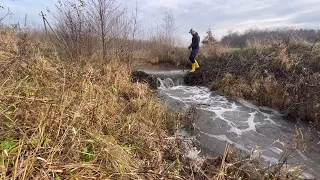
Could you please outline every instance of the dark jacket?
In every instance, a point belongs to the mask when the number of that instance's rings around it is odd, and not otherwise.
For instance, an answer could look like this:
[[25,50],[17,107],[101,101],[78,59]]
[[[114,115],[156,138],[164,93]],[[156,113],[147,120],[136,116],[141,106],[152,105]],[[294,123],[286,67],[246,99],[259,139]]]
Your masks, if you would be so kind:
[[190,44],[189,48],[192,48],[194,50],[195,49],[199,49],[200,47],[200,37],[197,32],[193,35],[191,46]]

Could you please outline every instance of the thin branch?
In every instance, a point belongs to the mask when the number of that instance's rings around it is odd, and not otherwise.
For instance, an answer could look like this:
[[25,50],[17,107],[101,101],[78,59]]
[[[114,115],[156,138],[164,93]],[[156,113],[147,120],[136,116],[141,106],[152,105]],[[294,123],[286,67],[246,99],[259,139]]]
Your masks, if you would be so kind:
[[[8,16],[13,14],[11,13],[9,7],[7,13],[5,16],[4,16],[0,18],[0,22]],[[3,10],[5,8],[2,6],[0,6]]]

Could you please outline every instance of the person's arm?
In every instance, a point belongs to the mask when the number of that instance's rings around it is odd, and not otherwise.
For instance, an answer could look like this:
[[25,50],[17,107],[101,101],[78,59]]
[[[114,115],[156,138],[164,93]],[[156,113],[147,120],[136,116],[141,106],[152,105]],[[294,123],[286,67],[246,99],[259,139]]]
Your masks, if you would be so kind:
[[195,45],[195,38],[193,36],[192,41],[192,42],[188,48],[189,49],[194,47]]

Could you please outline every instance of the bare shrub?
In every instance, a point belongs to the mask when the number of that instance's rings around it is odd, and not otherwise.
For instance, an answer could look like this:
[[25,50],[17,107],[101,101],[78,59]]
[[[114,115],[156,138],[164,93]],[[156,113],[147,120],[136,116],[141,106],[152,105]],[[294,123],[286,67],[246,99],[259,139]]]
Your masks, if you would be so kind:
[[[101,42],[103,58],[106,62],[107,58],[107,49],[111,48],[109,44],[112,41],[116,38],[118,38],[126,25],[126,21],[124,19],[123,21],[125,11],[116,0],[91,0],[88,2],[88,6],[87,11],[89,15],[90,20],[92,21],[91,25],[95,32],[100,38]],[[126,34],[121,34],[124,35],[128,35]]]
[[86,15],[85,4],[82,2],[58,1],[57,7],[58,13],[56,16],[56,22],[55,29],[58,36],[53,38],[59,38],[55,40],[55,45],[59,48],[59,52],[63,52],[63,55],[74,60],[81,60],[82,57],[89,56],[93,55],[93,50],[98,46],[95,46],[97,37],[94,36],[88,20],[88,16]]
[[58,38],[57,45],[64,54],[73,59],[80,60],[84,57],[91,57],[96,54],[101,56],[106,62],[108,58],[107,56],[109,52],[110,54],[109,58],[116,53],[115,47],[122,47],[124,43],[128,38],[129,33],[129,23],[127,17],[125,14],[125,10],[119,3],[114,0],[90,0],[86,1],[59,1],[57,6],[58,12],[56,16],[57,23],[56,24]]

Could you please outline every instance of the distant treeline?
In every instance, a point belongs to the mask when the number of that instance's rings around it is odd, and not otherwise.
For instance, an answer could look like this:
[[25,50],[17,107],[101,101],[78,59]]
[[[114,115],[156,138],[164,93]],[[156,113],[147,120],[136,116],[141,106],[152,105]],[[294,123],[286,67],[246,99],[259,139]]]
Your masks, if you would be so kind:
[[320,30],[308,29],[284,29],[270,30],[250,29],[252,30],[248,30],[243,33],[233,32],[229,32],[228,35],[224,36],[221,40],[221,44],[226,45],[231,47],[235,47],[242,48],[246,46],[251,43],[268,44],[275,42],[284,41],[291,39],[305,41],[309,42],[314,43],[320,40]]

